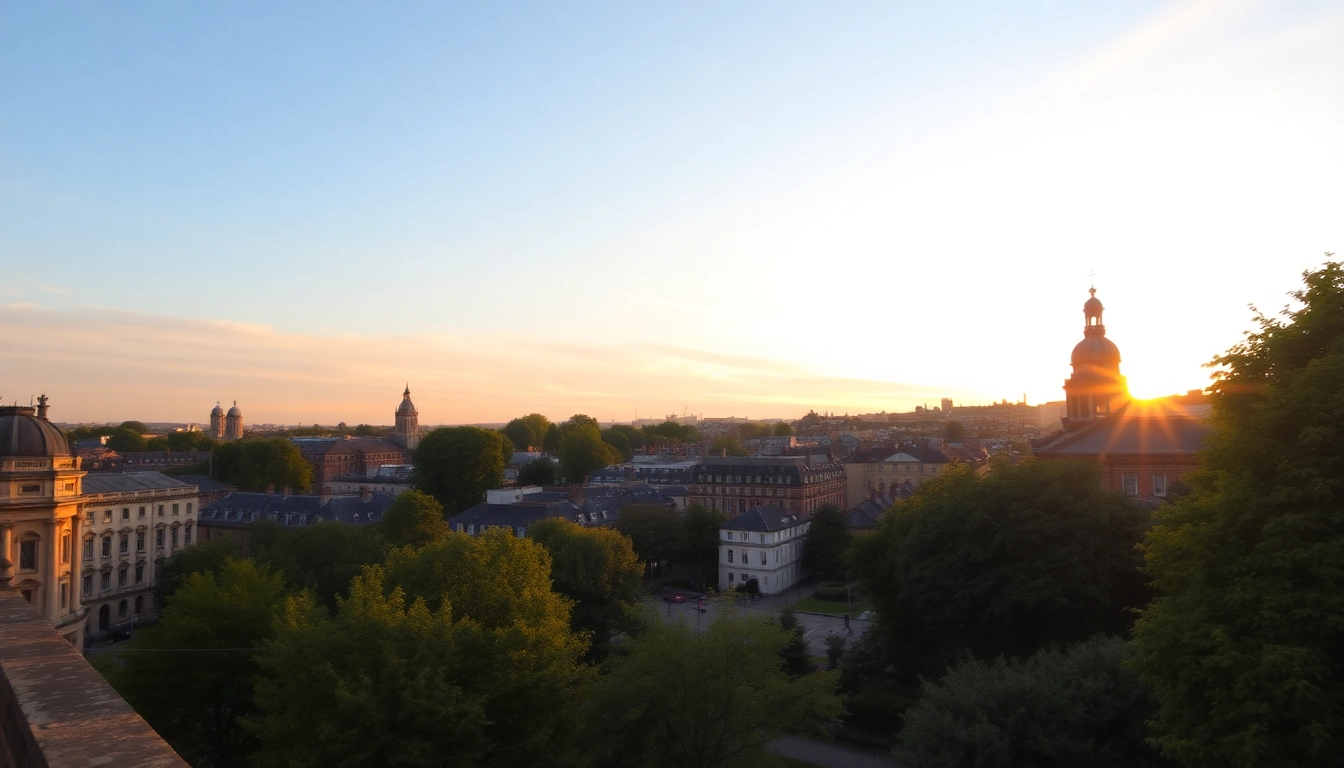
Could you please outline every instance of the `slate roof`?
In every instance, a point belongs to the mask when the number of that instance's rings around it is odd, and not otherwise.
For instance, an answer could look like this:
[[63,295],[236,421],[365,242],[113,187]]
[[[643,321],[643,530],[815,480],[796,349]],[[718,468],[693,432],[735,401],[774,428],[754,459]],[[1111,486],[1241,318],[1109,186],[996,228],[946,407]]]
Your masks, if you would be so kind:
[[1033,452],[1038,455],[1075,456],[1087,456],[1124,454],[1137,455],[1191,455],[1203,450],[1205,440],[1211,433],[1211,427],[1202,420],[1179,417],[1129,417],[1123,413],[1073,430],[1049,436],[1033,443]]
[[563,517],[581,525],[590,526],[610,525],[615,523],[620,509],[633,504],[654,504],[673,507],[675,501],[661,489],[642,484],[628,484],[620,486],[593,486],[577,490],[546,490],[525,495],[522,501],[507,503],[480,502],[448,520],[455,531],[458,524],[490,527],[494,526],[514,528],[525,527],[536,521],[550,517]]
[[843,459],[843,463],[877,463],[901,461],[917,463],[934,464],[951,463],[952,459],[940,450],[908,443],[898,445],[889,443],[885,445],[859,451]]
[[895,502],[891,496],[886,494],[878,494],[865,500],[848,510],[845,514],[846,527],[851,529],[868,530],[875,530],[880,516],[892,507]]
[[774,532],[809,522],[813,516],[809,513],[792,512],[775,505],[761,505],[730,519],[719,526],[720,530],[752,532]]
[[237,492],[202,506],[198,516],[200,522],[209,526],[242,528],[261,519],[270,519],[286,527],[298,527],[322,521],[332,521],[355,525],[365,525],[381,521],[383,513],[393,504],[393,496],[379,492],[372,493],[369,502],[358,496],[332,497],[324,505],[320,496]]
[[197,486],[202,493],[210,493],[230,490],[228,486],[205,475],[177,475],[176,477],[184,482]]
[[177,478],[168,476],[159,472],[146,471],[142,472],[118,473],[89,473],[83,481],[84,494],[116,493],[133,492],[171,488],[185,489],[195,485]]

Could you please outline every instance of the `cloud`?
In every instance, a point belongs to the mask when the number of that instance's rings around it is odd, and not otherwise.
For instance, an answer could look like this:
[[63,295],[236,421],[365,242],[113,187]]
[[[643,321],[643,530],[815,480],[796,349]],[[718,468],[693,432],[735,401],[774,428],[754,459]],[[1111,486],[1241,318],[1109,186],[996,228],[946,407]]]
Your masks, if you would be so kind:
[[899,405],[939,394],[910,384],[834,376],[770,358],[728,355],[676,345],[557,343],[526,336],[496,334],[387,336],[289,333],[262,325],[153,315],[109,308],[68,312],[9,305],[0,308],[0,325],[7,330],[0,344],[0,391],[13,398],[42,391],[53,397],[53,418],[65,421],[120,420],[203,421],[215,402],[237,400],[252,423],[390,423],[403,383],[409,381],[423,424],[493,422],[536,410],[558,419],[580,411],[604,419],[626,419],[688,409],[709,415],[796,416],[811,408],[842,411],[895,410]]

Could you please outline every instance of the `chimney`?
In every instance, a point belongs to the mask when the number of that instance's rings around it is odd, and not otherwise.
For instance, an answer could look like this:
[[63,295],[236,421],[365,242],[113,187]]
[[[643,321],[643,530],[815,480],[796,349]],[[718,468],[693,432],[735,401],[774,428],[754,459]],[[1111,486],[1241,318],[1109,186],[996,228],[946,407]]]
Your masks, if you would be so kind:
[[372,492],[369,486],[364,485],[359,487],[359,492],[361,501],[366,503],[372,500]]
[[37,418],[44,420],[48,420],[48,399],[46,395],[42,394],[37,398],[38,405],[36,413]]

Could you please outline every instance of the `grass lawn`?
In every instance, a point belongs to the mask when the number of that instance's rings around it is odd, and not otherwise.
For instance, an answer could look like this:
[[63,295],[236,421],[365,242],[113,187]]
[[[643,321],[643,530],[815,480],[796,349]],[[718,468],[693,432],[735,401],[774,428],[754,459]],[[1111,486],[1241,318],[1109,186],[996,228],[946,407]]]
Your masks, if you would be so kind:
[[[800,600],[792,605],[795,611],[841,616],[849,609],[846,602],[829,601],[808,597]],[[860,598],[856,595],[854,599],[851,616],[857,618],[863,611],[872,609],[870,601],[865,598]]]

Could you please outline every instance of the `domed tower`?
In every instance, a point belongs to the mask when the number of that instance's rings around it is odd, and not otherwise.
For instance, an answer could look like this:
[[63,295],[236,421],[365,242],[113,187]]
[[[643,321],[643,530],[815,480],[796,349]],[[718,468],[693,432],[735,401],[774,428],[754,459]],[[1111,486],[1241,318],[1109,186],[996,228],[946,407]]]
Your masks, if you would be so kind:
[[71,642],[82,649],[84,612],[80,605],[81,523],[82,477],[79,459],[72,456],[64,434],[46,419],[47,403],[44,395],[38,408],[0,405],[0,581],[20,593]]
[[242,438],[244,427],[242,415],[235,401],[232,406],[228,411],[225,417],[224,439],[229,440],[234,440]]
[[210,438],[217,440],[224,440],[225,430],[225,412],[217,401],[216,405],[212,410],[210,414],[208,434]]
[[409,449],[413,449],[417,446],[419,434],[418,427],[418,412],[410,398],[409,384],[407,384],[402,400],[395,412],[395,436]]
[[1067,404],[1067,415],[1063,423],[1065,430],[1076,428],[1100,418],[1104,418],[1117,411],[1130,399],[1125,379],[1119,372],[1121,357],[1117,346],[1106,337],[1102,316],[1104,308],[1101,301],[1095,297],[1096,289],[1092,288],[1083,309],[1085,317],[1084,339],[1075,346],[1071,358],[1073,373],[1064,385]]

